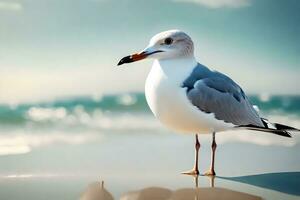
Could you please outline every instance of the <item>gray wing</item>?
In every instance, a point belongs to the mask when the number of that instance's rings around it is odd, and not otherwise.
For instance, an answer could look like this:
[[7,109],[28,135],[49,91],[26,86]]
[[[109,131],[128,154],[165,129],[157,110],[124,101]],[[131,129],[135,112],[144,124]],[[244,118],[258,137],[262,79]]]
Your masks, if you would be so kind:
[[206,67],[200,64],[198,64],[194,69],[191,75],[184,81],[182,87],[187,87],[187,95],[192,104],[197,107],[202,111],[208,113],[213,113],[217,119],[222,120],[226,122],[231,123],[237,126],[243,126],[252,125],[261,127],[265,127],[264,126],[257,112],[256,112],[241,88],[231,79],[225,75],[221,73],[215,71],[211,71]]

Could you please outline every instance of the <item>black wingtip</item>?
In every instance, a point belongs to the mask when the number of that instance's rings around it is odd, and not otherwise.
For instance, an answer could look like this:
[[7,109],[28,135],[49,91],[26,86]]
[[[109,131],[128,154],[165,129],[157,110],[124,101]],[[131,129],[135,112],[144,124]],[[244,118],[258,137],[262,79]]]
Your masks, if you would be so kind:
[[272,131],[271,133],[285,137],[293,138],[292,137],[292,136],[289,132],[285,131]]
[[250,130],[259,131],[270,133],[285,137],[292,138],[292,135],[286,130],[280,130],[267,128],[255,126],[256,125],[240,125],[242,126],[237,126],[237,128],[242,128]]
[[271,124],[274,128],[275,126],[276,130],[292,131],[296,131],[299,132],[300,130],[296,128],[282,124],[276,123],[272,123],[268,122],[268,120],[264,118],[261,118],[262,123],[263,123],[265,128],[269,128],[268,124]]
[[298,131],[300,131],[299,129],[289,126],[281,124],[275,123],[274,124],[276,128],[276,129],[281,130]]

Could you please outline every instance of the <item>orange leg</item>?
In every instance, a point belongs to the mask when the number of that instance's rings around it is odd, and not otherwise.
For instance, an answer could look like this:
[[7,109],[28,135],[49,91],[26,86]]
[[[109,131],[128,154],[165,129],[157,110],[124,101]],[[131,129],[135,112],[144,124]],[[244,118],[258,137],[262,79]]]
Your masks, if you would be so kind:
[[213,132],[212,137],[212,141],[211,150],[212,148],[211,157],[211,162],[210,169],[204,174],[207,176],[214,176],[216,175],[214,167],[215,163],[215,153],[217,146],[215,139],[215,132]]
[[194,166],[192,170],[186,172],[182,172],[182,174],[193,175],[197,175],[195,176],[199,175],[198,163],[198,159],[199,155],[198,157],[200,147],[200,143],[198,139],[198,135],[196,133],[195,137],[196,141],[195,142],[195,161]]

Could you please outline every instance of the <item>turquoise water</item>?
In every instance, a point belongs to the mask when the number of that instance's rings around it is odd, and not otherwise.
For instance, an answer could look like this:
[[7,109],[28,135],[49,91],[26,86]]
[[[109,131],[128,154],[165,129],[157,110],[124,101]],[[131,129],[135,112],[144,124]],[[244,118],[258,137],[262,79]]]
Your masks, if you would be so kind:
[[[91,97],[74,97],[61,99],[49,102],[33,103],[14,105],[10,105],[4,104],[0,105],[0,125],[19,125],[34,121],[47,121],[55,120],[55,118],[64,117],[71,115],[76,115],[76,112],[84,112],[91,116],[96,112],[100,112],[112,114],[123,113],[128,113],[151,114],[145,99],[144,94],[140,93],[129,93],[131,94],[110,95]],[[300,96],[261,96],[253,95],[249,97],[252,104],[258,106],[262,114],[272,114],[276,113],[279,114],[300,116]],[[42,119],[35,119],[33,116],[37,117],[38,111]]]

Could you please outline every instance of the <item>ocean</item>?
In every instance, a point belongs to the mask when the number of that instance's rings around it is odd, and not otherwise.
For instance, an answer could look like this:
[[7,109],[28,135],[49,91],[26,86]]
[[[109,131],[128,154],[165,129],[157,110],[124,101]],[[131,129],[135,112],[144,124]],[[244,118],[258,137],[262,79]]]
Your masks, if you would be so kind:
[[[143,93],[127,93],[129,94],[108,95],[87,97],[89,96],[64,98],[49,102],[31,103],[17,104],[19,105],[0,104],[0,127],[25,127],[29,125],[33,129],[40,127],[46,127],[53,128],[53,123],[58,124],[63,127],[68,128],[77,128],[80,126],[87,128],[95,128],[95,126],[101,129],[113,128],[125,126],[121,128],[131,128],[130,119],[141,121],[141,116],[147,118],[147,120],[155,120],[152,116],[147,104]],[[271,115],[277,115],[300,118],[300,96],[285,96],[253,95],[249,97],[252,104],[258,107],[261,114],[266,116]],[[124,115],[129,116],[127,127],[123,123],[122,119]],[[149,126],[145,124],[140,124],[141,128],[146,128]],[[113,126],[109,128],[109,126],[113,121]],[[142,127],[144,125],[147,127]]]

